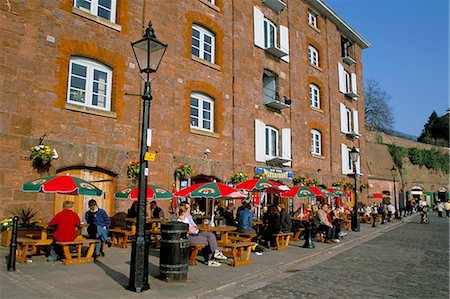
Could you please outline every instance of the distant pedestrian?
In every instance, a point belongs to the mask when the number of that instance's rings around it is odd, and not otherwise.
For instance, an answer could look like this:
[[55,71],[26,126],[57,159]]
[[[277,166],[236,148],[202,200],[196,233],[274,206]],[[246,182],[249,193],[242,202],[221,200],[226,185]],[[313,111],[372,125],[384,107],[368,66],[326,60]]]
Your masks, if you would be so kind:
[[387,221],[390,222],[391,222],[392,218],[393,214],[394,216],[396,212],[396,209],[392,203],[390,201],[387,207],[388,212]]
[[446,214],[447,219],[449,219],[450,217],[450,198],[444,205],[444,207]]
[[378,227],[377,221],[378,213],[378,208],[377,204],[373,204],[372,209],[371,215],[373,220],[372,228],[373,227]]
[[439,201],[437,204],[438,216],[442,218],[443,217],[444,205],[443,203]]

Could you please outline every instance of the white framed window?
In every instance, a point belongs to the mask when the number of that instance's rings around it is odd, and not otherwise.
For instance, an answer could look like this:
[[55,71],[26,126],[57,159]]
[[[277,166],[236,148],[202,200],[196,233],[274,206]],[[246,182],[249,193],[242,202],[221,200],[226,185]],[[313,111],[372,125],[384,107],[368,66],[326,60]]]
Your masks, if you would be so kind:
[[339,87],[339,91],[343,93],[347,96],[354,99],[355,100],[357,100],[358,96],[357,89],[357,78],[356,73],[350,73],[345,70],[343,65],[340,63],[338,63],[338,71]]
[[192,93],[190,100],[190,127],[210,132],[214,132],[214,100],[206,95],[199,93]]
[[277,29],[276,25],[266,18],[264,18],[264,44],[265,48],[276,47],[277,47]]
[[74,0],[74,7],[107,20],[111,22],[115,23],[116,15],[116,4],[117,6],[116,0]]
[[192,25],[192,47],[191,52],[193,55],[212,63],[215,63],[215,35],[210,31],[203,27],[196,25]]
[[308,55],[310,64],[314,65],[315,66],[319,66],[319,55],[318,50],[314,47],[310,45],[309,44],[308,51]]
[[321,155],[321,133],[317,130],[313,129],[312,131],[311,129],[311,153],[317,155]]
[[[350,155],[351,148],[346,146],[345,144],[341,144],[342,165],[342,174],[354,174],[355,171],[353,165]],[[361,157],[359,157],[355,164],[356,168],[356,173],[361,174],[360,169],[360,165]],[[359,152],[359,147],[355,149]]]
[[112,70],[106,66],[98,62],[89,59],[78,57],[72,57],[70,61],[69,72],[68,92],[67,97],[67,102],[78,105],[109,111],[111,110],[111,97],[112,75]]
[[273,73],[271,71],[265,70],[263,74],[263,99],[264,103],[273,102],[274,100],[278,100],[277,97],[277,76]]
[[313,27],[317,28],[317,15],[311,11],[309,9],[308,12],[308,24]]
[[266,158],[268,159],[278,157],[278,150],[279,134],[278,130],[272,127],[268,126],[266,126],[265,131],[265,148]]
[[310,106],[316,108],[320,109],[320,91],[319,87],[314,84],[310,84],[309,86],[310,98]]
[[354,135],[359,136],[358,112],[357,110],[352,110],[344,105],[343,103],[340,103],[340,116],[341,128],[341,132],[346,134],[350,134]]

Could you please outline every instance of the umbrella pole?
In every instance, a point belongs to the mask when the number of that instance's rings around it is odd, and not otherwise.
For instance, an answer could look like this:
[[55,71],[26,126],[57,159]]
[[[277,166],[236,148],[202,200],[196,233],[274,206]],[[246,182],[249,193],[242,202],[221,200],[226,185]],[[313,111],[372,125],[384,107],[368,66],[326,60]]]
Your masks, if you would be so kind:
[[210,226],[213,227],[215,226],[214,221],[214,199],[212,199],[211,210],[211,219]]

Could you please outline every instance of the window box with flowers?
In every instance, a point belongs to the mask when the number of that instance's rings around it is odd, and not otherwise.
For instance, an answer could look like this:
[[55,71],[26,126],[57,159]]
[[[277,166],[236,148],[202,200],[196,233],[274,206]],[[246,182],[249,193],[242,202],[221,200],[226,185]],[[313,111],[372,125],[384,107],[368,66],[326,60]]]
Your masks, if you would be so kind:
[[187,164],[180,164],[176,170],[174,171],[174,175],[175,179],[187,178],[192,172],[192,166]]
[[31,152],[30,159],[32,161],[33,167],[37,168],[45,166],[50,166],[52,160],[58,158],[58,155],[55,149],[51,149],[48,145],[40,144],[31,148]]
[[139,162],[133,161],[128,164],[127,175],[128,178],[132,179],[136,179],[139,175],[140,169]]

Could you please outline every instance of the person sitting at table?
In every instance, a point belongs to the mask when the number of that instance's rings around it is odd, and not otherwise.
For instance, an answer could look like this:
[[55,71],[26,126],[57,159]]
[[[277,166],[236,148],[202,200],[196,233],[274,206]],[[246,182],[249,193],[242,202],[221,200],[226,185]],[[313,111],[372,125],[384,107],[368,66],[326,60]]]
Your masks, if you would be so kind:
[[161,208],[157,206],[157,204],[155,200],[154,200],[150,202],[150,209],[151,213],[150,214],[151,218],[159,219],[163,219],[164,217],[164,212]]
[[314,229],[325,234],[325,243],[334,243],[331,240],[333,232],[333,226],[328,219],[327,215],[329,210],[329,206],[325,204],[325,206],[324,204],[320,210],[317,205],[313,205],[312,207],[312,211],[314,216],[313,220],[314,226],[313,224]]
[[88,232],[89,238],[101,240],[96,245],[95,251],[93,256],[96,258],[100,255],[104,256],[104,252],[102,251],[103,243],[106,243],[109,248],[112,244],[108,238],[109,229],[111,222],[110,218],[107,214],[106,211],[98,207],[95,200],[92,199],[88,201],[89,209],[85,214],[85,218],[87,223],[89,224],[88,228]]
[[212,254],[205,254],[205,263],[209,266],[213,267],[217,267],[221,265],[221,263],[210,258],[213,257],[214,259],[225,260],[227,259],[220,250],[217,243],[217,240],[214,234],[210,232],[200,232],[197,226],[193,220],[190,211],[190,207],[189,203],[185,203],[179,206],[177,221],[185,223],[189,225],[187,237],[191,244],[204,244],[208,246]]
[[138,202],[136,201],[134,201],[131,207],[128,209],[127,214],[127,218],[136,218],[138,215]]
[[268,248],[270,243],[270,247],[275,247],[275,241],[272,237],[272,234],[276,234],[280,233],[280,216],[278,208],[276,205],[270,205],[268,209],[267,213],[264,214],[263,218],[263,222],[266,226],[266,228],[263,233],[262,239],[263,239],[266,246]]
[[280,228],[283,233],[290,233],[292,229],[292,222],[291,218],[287,212],[286,209],[286,205],[283,203],[279,203],[277,207],[280,214]]
[[62,248],[55,243],[58,242],[70,242],[74,241],[78,234],[77,228],[81,226],[80,219],[78,215],[73,211],[74,202],[70,201],[63,201],[63,210],[54,216],[52,220],[48,224],[49,227],[56,227],[56,230],[53,235],[53,239],[52,248],[46,261],[52,262],[60,259],[63,255]]
[[227,206],[227,207],[224,213],[224,217],[227,226],[236,226],[236,221],[234,217],[234,209],[235,207],[233,203],[231,201]]
[[250,203],[246,203],[245,205],[244,203],[244,208],[239,211],[237,215],[237,219],[238,223],[237,227],[239,232],[245,233],[256,234],[255,230],[252,226],[252,211],[251,213],[252,206]]

